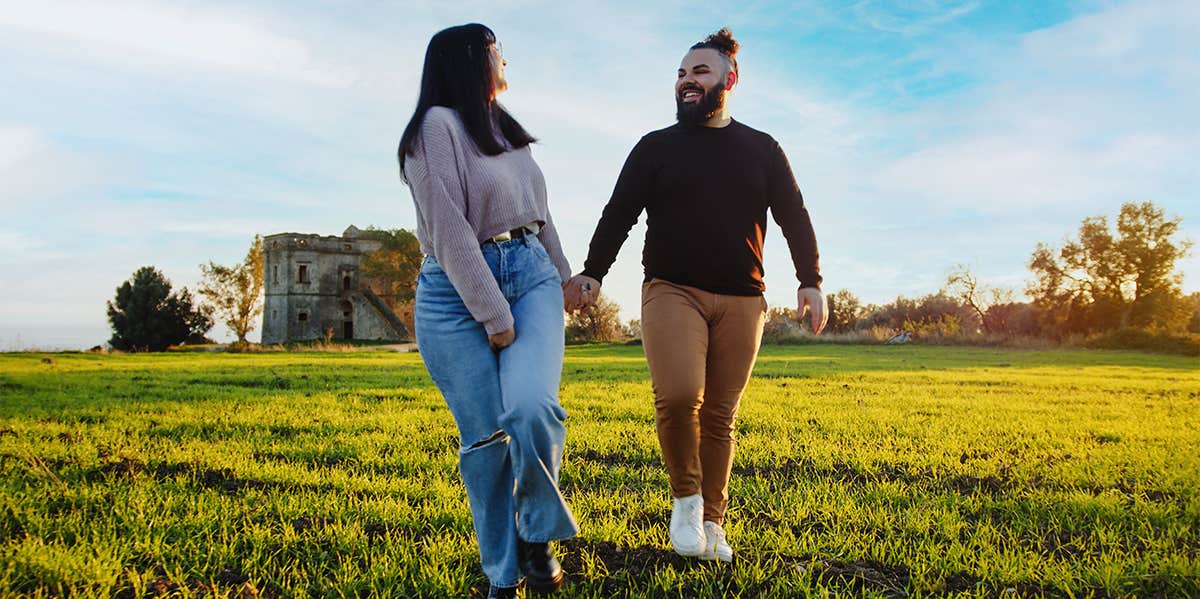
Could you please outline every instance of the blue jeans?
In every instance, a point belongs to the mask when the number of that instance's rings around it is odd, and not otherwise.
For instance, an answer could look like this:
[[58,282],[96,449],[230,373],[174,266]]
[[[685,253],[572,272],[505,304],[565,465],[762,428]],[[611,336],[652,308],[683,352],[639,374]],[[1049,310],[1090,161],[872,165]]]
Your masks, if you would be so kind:
[[494,353],[482,324],[475,321],[435,257],[426,257],[418,279],[414,312],[417,341],[420,354],[456,421],[460,436],[459,465],[471,510],[484,572],[494,586],[515,586],[520,580],[516,547],[517,537],[533,543],[569,538],[579,531],[575,520],[557,486],[565,436],[566,413],[557,400],[564,352],[563,303],[560,276],[535,235],[495,244],[485,244],[481,250],[514,314],[515,341],[507,348]]

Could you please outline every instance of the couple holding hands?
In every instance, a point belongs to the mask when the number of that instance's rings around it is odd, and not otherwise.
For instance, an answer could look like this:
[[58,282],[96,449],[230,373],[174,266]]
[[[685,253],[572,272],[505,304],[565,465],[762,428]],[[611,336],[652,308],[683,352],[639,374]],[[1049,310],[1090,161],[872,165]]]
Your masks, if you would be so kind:
[[576,535],[579,527],[558,488],[567,414],[557,400],[564,352],[564,311],[588,307],[599,295],[602,282],[640,213],[647,212],[641,321],[644,348],[653,384],[657,432],[674,500],[668,531],[673,549],[681,555],[729,562],[734,556],[722,527],[733,455],[733,431],[738,405],[757,355],[766,314],[762,255],[768,210],[786,238],[796,271],[798,316],[810,310],[818,334],[826,319],[814,230],[786,157],[774,138],[730,118],[726,98],[738,81],[737,43],[726,28],[691,46],[680,64],[674,88],[678,123],[643,136],[628,156],[592,238],[582,272],[573,276],[548,208],[544,177],[529,151],[534,138],[495,100],[507,87],[504,58],[492,30],[471,23],[441,31],[428,44],[416,111],[404,132],[398,150],[402,178],[410,187],[417,213],[417,234],[426,257],[419,273],[415,302],[415,333],[422,358],[453,415],[460,432],[460,471],[468,496],[482,564],[493,597],[512,597],[521,583],[538,593],[558,590],[565,577],[549,543]]

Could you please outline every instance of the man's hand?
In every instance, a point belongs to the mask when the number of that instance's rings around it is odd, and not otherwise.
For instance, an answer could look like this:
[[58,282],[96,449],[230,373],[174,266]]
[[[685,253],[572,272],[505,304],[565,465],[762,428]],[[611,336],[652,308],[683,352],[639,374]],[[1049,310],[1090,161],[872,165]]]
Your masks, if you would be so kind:
[[593,278],[580,274],[573,277],[563,285],[564,301],[564,309],[571,312],[589,307],[599,296],[601,283]]
[[827,325],[828,313],[826,299],[820,289],[813,287],[799,288],[797,294],[797,319],[802,318],[806,312],[811,312],[811,321],[814,334],[819,335]]
[[515,339],[515,330],[513,326],[507,329],[498,333],[489,335],[489,344],[493,351],[499,351],[511,345]]

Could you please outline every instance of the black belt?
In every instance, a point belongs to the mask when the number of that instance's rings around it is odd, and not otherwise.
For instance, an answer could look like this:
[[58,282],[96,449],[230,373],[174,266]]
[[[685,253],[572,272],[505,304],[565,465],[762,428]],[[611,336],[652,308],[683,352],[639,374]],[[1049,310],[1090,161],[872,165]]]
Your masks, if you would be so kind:
[[535,235],[539,233],[540,229],[540,225],[536,222],[532,222],[496,235],[484,241],[483,243],[499,243],[513,239],[521,238],[530,234]]

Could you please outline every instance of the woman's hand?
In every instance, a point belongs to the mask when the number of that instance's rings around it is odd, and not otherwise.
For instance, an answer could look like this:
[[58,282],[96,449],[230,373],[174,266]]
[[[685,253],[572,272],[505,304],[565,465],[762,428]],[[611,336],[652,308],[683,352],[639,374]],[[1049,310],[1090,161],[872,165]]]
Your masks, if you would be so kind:
[[515,339],[515,329],[512,327],[498,333],[489,335],[489,344],[493,351],[499,351],[507,347],[513,343]]

